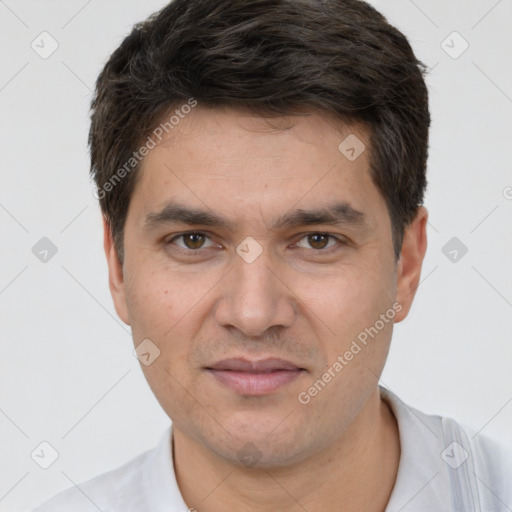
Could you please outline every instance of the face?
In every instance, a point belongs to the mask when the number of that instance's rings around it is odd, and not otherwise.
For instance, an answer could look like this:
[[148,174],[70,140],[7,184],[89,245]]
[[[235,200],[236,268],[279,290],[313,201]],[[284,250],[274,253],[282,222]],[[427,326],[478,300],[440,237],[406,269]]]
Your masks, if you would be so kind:
[[118,314],[131,326],[136,347],[144,340],[145,361],[142,367],[153,392],[178,431],[211,452],[237,464],[247,455],[258,465],[275,466],[299,462],[328,447],[352,425],[375,390],[388,352],[394,322],[404,319],[411,304],[425,248],[424,237],[426,214],[424,210],[404,239],[404,249],[398,266],[393,254],[390,219],[385,202],[370,177],[367,149],[354,160],[352,151],[340,152],[339,145],[351,134],[369,148],[368,134],[361,128],[344,126],[317,114],[267,120],[238,110],[213,110],[198,106],[179,122],[166,141],[148,152],[131,200],[125,226],[125,260],[120,269],[110,237],[105,236],[111,288]]

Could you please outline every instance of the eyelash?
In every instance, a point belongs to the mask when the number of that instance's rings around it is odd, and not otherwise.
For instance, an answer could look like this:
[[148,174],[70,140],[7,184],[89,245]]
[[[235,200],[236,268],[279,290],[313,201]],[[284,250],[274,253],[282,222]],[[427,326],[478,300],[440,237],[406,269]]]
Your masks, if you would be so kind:
[[[329,240],[335,240],[338,245],[328,246],[326,248],[318,249],[310,248],[309,250],[319,253],[328,254],[340,246],[347,245],[347,241],[337,236],[324,232],[316,231],[302,234],[295,244],[306,238],[313,235],[320,235],[328,237]],[[196,235],[203,235],[207,240],[211,240],[207,233],[200,231],[187,231],[174,236],[166,242],[166,245],[171,245],[177,240],[189,235],[195,234]],[[207,249],[207,247],[201,247],[197,249],[189,249],[191,248],[177,246],[179,250],[192,254],[193,253],[199,253],[203,249]]]

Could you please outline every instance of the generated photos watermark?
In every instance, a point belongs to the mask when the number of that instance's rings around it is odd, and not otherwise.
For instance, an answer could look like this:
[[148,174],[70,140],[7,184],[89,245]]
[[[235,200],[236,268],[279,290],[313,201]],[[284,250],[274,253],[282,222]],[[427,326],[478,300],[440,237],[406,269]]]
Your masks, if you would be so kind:
[[369,337],[372,339],[390,322],[394,320],[396,313],[400,312],[403,308],[400,303],[396,302],[384,313],[380,314],[379,318],[373,325],[362,330],[352,342],[351,346],[342,355],[338,355],[336,359],[322,375],[307,390],[303,391],[298,394],[298,400],[301,404],[306,405],[324,389],[355,357],[368,345]]
[[161,141],[164,136],[169,133],[190,113],[192,109],[198,105],[197,99],[189,98],[187,102],[181,105],[181,107],[175,110],[168,120],[160,124],[153,130],[152,134],[147,137],[146,141],[138,150],[133,152],[131,157],[112,175],[102,187],[95,190],[93,194],[95,198],[100,200],[105,198],[107,194],[113,190],[118,183],[137,167],[137,166],[150,151],[156,147],[157,143]]

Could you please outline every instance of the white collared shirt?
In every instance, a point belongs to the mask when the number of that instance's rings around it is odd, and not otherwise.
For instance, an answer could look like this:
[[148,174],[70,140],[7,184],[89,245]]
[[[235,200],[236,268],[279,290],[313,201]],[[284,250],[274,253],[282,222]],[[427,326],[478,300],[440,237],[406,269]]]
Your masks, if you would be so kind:
[[[399,431],[401,450],[397,479],[385,512],[503,512],[512,510],[512,453],[482,435],[475,435],[449,418],[427,415],[403,403],[396,395],[381,387],[381,395],[390,406],[397,420]],[[121,467],[64,491],[37,508],[32,512],[132,512],[188,512],[176,480],[172,458],[171,441],[172,427],[168,428],[155,448],[136,457]]]

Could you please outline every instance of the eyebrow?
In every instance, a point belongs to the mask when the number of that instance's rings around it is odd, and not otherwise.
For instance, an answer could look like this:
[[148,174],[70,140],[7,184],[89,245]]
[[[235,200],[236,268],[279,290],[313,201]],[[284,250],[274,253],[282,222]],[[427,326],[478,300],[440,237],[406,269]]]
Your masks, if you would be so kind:
[[[362,211],[356,209],[346,202],[338,202],[321,208],[308,210],[302,209],[296,209],[288,212],[274,220],[271,225],[271,230],[293,227],[322,224],[326,225],[351,227],[363,229],[369,229],[367,217]],[[211,227],[223,227],[233,232],[236,224],[228,219],[224,218],[209,210],[190,207],[174,202],[169,202],[160,211],[147,214],[144,223],[148,229],[153,229],[164,225],[181,223],[191,225],[199,225]]]

